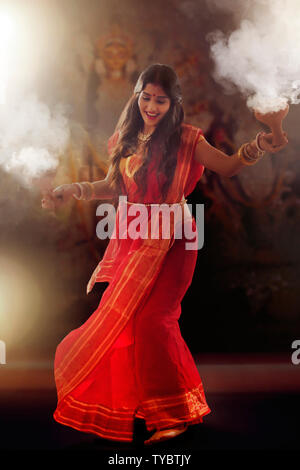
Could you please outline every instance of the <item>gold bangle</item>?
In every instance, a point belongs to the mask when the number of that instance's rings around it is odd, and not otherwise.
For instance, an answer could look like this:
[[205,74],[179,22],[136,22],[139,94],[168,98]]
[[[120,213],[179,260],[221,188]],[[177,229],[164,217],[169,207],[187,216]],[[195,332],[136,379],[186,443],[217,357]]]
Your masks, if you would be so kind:
[[248,143],[245,143],[239,148],[237,153],[238,157],[241,161],[244,164],[248,166],[253,165],[258,162],[258,158],[252,161],[247,160],[245,157],[244,153],[244,149],[247,144]]
[[74,184],[78,186],[80,189],[80,196],[78,197],[77,195],[73,195],[76,199],[81,200],[90,200],[94,198],[95,197],[95,193],[94,186],[92,183],[87,181],[88,182],[74,183]]
[[259,143],[259,138],[262,133],[262,131],[260,132],[256,135],[255,142],[256,147],[260,156],[262,156],[266,153],[265,152],[261,147]]
[[82,199],[82,188],[81,184],[76,182],[77,183],[71,183],[74,185],[78,187],[80,192],[80,193],[78,197],[74,192],[73,196],[75,199],[80,200]]
[[253,164],[256,163],[262,158],[263,154],[261,152],[257,152],[255,157],[251,156],[251,155],[247,149],[247,146],[250,145],[249,143],[244,147],[243,152],[244,158],[249,162],[253,162]]
[[259,156],[257,151],[255,156],[254,158],[251,154],[250,154],[248,150],[248,146],[250,146],[250,143],[246,143],[244,148],[243,151],[244,156],[247,160],[252,161],[256,160],[260,157]]
[[90,189],[90,193],[88,197],[88,200],[90,200],[94,198],[95,196],[95,188],[93,184],[91,182],[87,181],[86,183]]
[[89,190],[86,185],[85,182],[81,182],[80,184],[82,189],[82,194],[80,199],[83,200],[89,199],[88,198],[87,190]]

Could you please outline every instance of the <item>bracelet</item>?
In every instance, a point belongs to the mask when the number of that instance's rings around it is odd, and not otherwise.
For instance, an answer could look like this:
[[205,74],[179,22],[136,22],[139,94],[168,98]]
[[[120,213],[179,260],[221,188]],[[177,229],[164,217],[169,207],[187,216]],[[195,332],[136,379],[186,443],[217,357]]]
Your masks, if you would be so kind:
[[257,163],[260,158],[260,155],[257,153],[255,157],[251,156],[247,150],[247,146],[251,144],[247,143],[246,143],[242,150],[242,152],[244,163],[245,161],[249,164],[253,164]]
[[246,143],[244,148],[243,151],[244,156],[247,160],[252,161],[257,161],[259,157],[257,153],[256,154],[254,158],[249,152],[247,148],[249,145],[250,147],[250,143]]
[[245,147],[249,144],[248,143],[244,143],[238,150],[237,155],[243,164],[248,165],[252,165],[256,163],[261,158],[259,157],[258,157],[254,159],[246,156],[244,152]]
[[256,136],[255,140],[255,144],[259,154],[259,156],[263,156],[265,153],[265,152],[261,147],[259,143],[259,138],[262,133],[263,132],[259,132]]
[[95,190],[94,186],[91,182],[87,181],[87,182],[76,183],[72,183],[76,185],[80,188],[80,195],[78,196],[75,194],[72,196],[78,200],[92,200],[95,196]]
[[82,185],[81,187],[80,183],[72,183],[72,184],[77,186],[78,187],[80,192],[78,197],[76,194],[73,194],[73,197],[78,200],[82,199]]
[[95,190],[94,185],[90,182],[88,181],[83,183],[87,189],[87,197],[84,198],[87,200],[92,200],[94,198],[95,194]]

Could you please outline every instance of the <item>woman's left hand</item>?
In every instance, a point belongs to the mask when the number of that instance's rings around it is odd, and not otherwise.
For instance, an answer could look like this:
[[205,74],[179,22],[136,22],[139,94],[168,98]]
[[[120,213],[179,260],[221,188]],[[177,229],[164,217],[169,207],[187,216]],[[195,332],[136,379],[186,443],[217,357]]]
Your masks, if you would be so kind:
[[285,141],[282,145],[278,146],[273,146],[272,142],[273,136],[272,132],[267,134],[264,132],[262,132],[259,137],[259,143],[261,148],[267,152],[272,153],[276,153],[283,149],[288,143],[287,134],[286,132],[283,132],[284,138],[285,136]]

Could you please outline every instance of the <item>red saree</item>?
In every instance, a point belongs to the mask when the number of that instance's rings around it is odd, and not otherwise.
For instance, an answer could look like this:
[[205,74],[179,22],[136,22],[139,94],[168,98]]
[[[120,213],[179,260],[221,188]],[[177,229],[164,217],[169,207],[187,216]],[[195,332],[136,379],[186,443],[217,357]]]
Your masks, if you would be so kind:
[[[211,411],[207,405],[201,379],[191,354],[181,335],[178,322],[181,312],[181,301],[192,280],[197,256],[197,248],[186,250],[185,245],[187,238],[177,239],[175,233],[178,218],[171,219],[169,238],[163,238],[161,231],[161,214],[150,220],[150,204],[162,203],[156,169],[157,163],[154,159],[149,166],[147,192],[142,201],[139,196],[132,176],[139,163],[139,156],[133,155],[120,163],[124,187],[129,204],[119,204],[113,233],[103,257],[92,275],[87,287],[89,293],[95,282],[109,281],[97,309],[82,326],[70,332],[57,347],[54,364],[54,370],[58,399],[57,407],[53,415],[56,421],[84,432],[94,433],[109,440],[133,441],[133,425],[135,417],[144,419],[148,430],[168,428],[182,422],[192,424],[201,423],[203,416]],[[196,224],[183,200],[193,189],[205,169],[193,159],[196,144],[203,136],[202,131],[192,126],[184,124],[174,177],[165,202],[184,209],[185,217],[190,218],[197,236]],[[158,238],[126,238],[128,228],[135,216],[130,209],[138,207],[138,202],[147,204],[146,209],[147,229],[153,228]],[[117,136],[110,138],[109,148],[115,144]]]

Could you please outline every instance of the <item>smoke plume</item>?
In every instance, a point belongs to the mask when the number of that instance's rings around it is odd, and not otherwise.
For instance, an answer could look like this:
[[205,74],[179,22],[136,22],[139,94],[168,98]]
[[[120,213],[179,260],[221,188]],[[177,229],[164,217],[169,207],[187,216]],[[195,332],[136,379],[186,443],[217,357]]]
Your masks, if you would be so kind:
[[211,45],[211,55],[215,63],[214,79],[223,85],[227,93],[232,93],[237,89],[245,95],[248,107],[259,111],[263,113],[280,110],[286,107],[287,103],[298,104],[300,100],[298,96],[300,92],[300,56],[299,52],[300,36],[300,4],[298,0],[208,0],[209,9],[213,12],[215,8],[231,13],[238,25],[234,31],[226,34],[220,30],[210,33],[207,38]]
[[37,178],[48,171],[52,171],[57,167],[59,157],[64,150],[68,142],[70,130],[69,129],[68,120],[65,115],[65,111],[61,105],[56,105],[52,113],[48,106],[40,101],[33,93],[27,96],[5,105],[0,106],[0,166],[6,171],[14,174],[24,186],[29,186],[33,178]]

